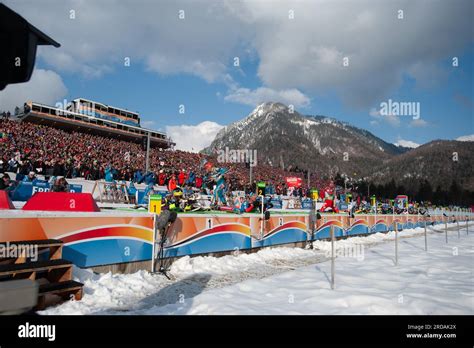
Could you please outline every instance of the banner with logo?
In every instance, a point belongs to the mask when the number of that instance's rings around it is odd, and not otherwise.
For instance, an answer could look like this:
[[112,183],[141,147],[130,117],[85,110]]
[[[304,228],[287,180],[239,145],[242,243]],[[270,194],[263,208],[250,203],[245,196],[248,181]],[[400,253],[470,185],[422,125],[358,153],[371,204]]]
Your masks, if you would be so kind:
[[302,179],[298,177],[287,177],[286,179],[286,183],[289,188],[293,187],[294,188],[298,188],[302,186]]
[[[39,192],[46,192],[50,191],[50,184],[45,181],[37,181],[33,182],[20,182],[14,192],[12,200],[15,201],[27,201],[34,193]],[[82,185],[76,184],[69,184],[70,192],[75,193],[82,193]]]

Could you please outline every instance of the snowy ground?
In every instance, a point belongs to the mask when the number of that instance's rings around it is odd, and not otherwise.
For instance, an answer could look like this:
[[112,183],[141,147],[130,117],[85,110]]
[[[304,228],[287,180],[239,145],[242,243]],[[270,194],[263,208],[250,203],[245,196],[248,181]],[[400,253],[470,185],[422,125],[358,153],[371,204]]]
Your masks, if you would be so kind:
[[386,314],[474,314],[474,227],[470,226],[471,232],[468,236],[465,229],[461,230],[459,240],[456,224],[449,224],[449,244],[445,242],[444,225],[438,225],[428,233],[428,252],[424,251],[423,228],[410,229],[400,232],[398,266],[394,265],[394,233],[379,233],[364,237],[354,237],[336,242],[337,250],[335,291],[330,288],[331,264],[328,260],[331,244],[325,241],[314,242],[315,251],[282,247],[262,250],[257,253],[232,255],[219,258],[209,257],[181,258],[173,264],[171,270],[172,280],[167,280],[164,276],[143,271],[128,275],[96,274],[86,270],[75,269],[75,278],[85,284],[85,295],[81,301],[70,302],[39,312],[42,314]]

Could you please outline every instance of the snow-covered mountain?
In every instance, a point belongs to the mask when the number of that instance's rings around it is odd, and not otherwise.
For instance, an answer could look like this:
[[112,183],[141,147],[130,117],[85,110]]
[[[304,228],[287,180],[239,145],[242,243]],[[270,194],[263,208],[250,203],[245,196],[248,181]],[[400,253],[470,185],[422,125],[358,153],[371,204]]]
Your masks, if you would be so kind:
[[269,102],[260,105],[242,120],[233,123],[219,131],[211,145],[202,151],[206,153],[214,153],[227,147],[234,150],[246,149],[257,150],[259,164],[265,164],[286,169],[293,168],[307,169],[322,176],[344,174],[354,178],[366,177],[375,183],[386,183],[392,179],[409,190],[416,190],[424,180],[428,181],[434,190],[437,186],[447,189],[454,179],[463,189],[474,190],[474,141],[437,140],[414,148],[387,143],[368,131],[326,116],[306,116],[290,109],[283,104]]
[[305,116],[280,103],[269,102],[260,105],[256,108],[245,118],[222,129],[208,148],[203,151],[209,153],[226,148],[233,149],[257,149],[259,162],[286,168],[295,167],[330,174],[340,173],[357,174],[363,174],[368,173],[368,169],[406,151],[407,150],[386,142],[367,131],[325,116]]

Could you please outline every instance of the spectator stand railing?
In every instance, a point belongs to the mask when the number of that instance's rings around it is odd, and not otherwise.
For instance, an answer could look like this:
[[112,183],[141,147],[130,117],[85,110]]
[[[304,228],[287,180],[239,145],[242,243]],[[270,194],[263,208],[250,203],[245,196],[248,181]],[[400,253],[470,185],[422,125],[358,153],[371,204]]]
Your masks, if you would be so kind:
[[95,182],[92,192],[93,197],[96,189],[97,189],[99,193],[99,201],[102,203],[127,203],[127,204],[131,203],[130,197],[128,194],[128,188],[126,183],[113,182],[109,182],[102,180],[100,180]]

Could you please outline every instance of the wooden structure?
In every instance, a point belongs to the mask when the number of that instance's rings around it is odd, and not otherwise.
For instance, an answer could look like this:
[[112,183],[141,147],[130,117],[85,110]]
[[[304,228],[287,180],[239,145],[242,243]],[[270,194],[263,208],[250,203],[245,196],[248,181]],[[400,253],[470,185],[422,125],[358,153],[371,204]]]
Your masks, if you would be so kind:
[[[83,284],[72,280],[72,271],[73,263],[69,261],[62,259],[62,254],[63,242],[59,240],[47,239],[49,240],[37,240],[0,243],[5,255],[14,255],[11,257],[7,257],[0,259],[0,282],[21,279],[29,279],[37,282],[39,287],[36,310],[41,310],[52,304],[56,304],[62,301],[68,300],[73,296],[75,300],[81,300],[83,292]],[[39,259],[40,254],[45,258]]]

